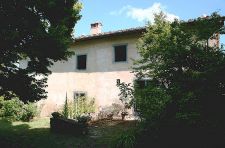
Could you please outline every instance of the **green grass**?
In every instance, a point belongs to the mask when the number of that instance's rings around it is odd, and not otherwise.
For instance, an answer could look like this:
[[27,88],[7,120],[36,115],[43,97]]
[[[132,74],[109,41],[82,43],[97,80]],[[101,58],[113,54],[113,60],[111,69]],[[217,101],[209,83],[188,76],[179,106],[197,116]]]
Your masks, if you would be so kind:
[[94,123],[94,127],[91,128],[90,131],[93,134],[91,135],[96,135],[99,137],[94,141],[98,144],[96,145],[104,145],[111,144],[112,140],[113,140],[119,136],[122,133],[132,128],[135,128],[135,121],[124,121],[118,120],[110,121],[106,121],[102,120],[104,121],[99,121],[96,123]]
[[110,144],[114,138],[116,136],[126,130],[130,128],[134,127],[134,122],[124,121],[102,121],[94,123],[90,126],[90,133],[87,135],[78,137],[70,135],[54,134],[50,133],[49,124],[49,118],[43,119],[37,119],[31,122],[11,122],[0,118],[0,148],[8,148],[12,147],[19,148],[47,148],[51,147],[58,148],[86,148],[102,147],[106,148],[110,146]]

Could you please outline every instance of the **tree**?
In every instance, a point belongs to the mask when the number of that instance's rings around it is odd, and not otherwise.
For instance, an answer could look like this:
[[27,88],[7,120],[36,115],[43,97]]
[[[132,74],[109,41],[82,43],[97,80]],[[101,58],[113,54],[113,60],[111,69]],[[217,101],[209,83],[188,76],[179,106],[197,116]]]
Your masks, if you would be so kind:
[[225,79],[223,75],[225,74],[225,53],[217,46],[211,47],[207,44],[209,38],[212,38],[215,33],[222,31],[223,23],[224,18],[215,13],[207,18],[199,18],[188,23],[182,22],[177,20],[172,23],[166,22],[164,14],[156,15],[155,24],[149,26],[146,32],[139,42],[138,47],[141,58],[140,60],[136,61],[136,67],[134,67],[137,77],[149,77],[157,81],[155,87],[163,88],[173,99],[173,102],[176,102],[177,106],[176,114],[185,110],[190,110],[187,112],[192,113],[198,110],[198,114],[200,114],[200,109],[203,109],[212,111],[211,105],[206,103],[220,102],[223,100],[225,92]]
[[[0,3],[0,75],[0,96],[4,96],[5,98],[9,99],[15,96],[19,97],[22,101],[31,101],[46,98],[46,93],[44,89],[46,86],[47,77],[51,72],[48,68],[55,62],[61,60],[67,60],[74,52],[67,50],[72,41],[71,33],[75,24],[80,18],[79,13],[82,5],[76,1],[78,0],[34,0],[30,1],[24,0],[2,0]],[[20,68],[18,65],[20,61],[25,59],[28,60],[28,64],[27,68]]]
[[[216,33],[224,33],[224,22],[225,18],[215,13],[205,18],[198,18],[189,22],[185,22],[176,20],[171,23],[166,21],[164,14],[161,13],[155,16],[155,23],[148,26],[147,31],[139,41],[138,46],[138,50],[141,56],[141,59],[135,62],[134,71],[139,79],[145,77],[151,78],[154,83],[151,83],[151,90],[144,90],[148,93],[139,95],[137,96],[143,96],[147,95],[147,101],[146,97],[138,98],[142,105],[140,109],[144,108],[150,109],[146,105],[152,106],[156,105],[166,97],[171,99],[171,101],[166,101],[165,107],[161,107],[160,115],[157,115],[156,123],[159,128],[163,128],[162,124],[165,125],[177,124],[181,125],[176,127],[186,126],[191,127],[198,127],[208,129],[206,130],[224,127],[225,123],[224,116],[225,111],[224,107],[225,103],[225,52],[218,46],[209,46],[209,40],[215,37]],[[159,92],[158,94],[163,94],[158,99],[159,102],[156,102],[156,98],[157,94],[154,94],[154,91]],[[148,112],[153,114],[155,110],[151,111]],[[142,103],[148,101],[152,103]],[[220,130],[216,130],[218,133]],[[153,92],[153,97],[151,96]],[[190,139],[191,137],[186,137]]]

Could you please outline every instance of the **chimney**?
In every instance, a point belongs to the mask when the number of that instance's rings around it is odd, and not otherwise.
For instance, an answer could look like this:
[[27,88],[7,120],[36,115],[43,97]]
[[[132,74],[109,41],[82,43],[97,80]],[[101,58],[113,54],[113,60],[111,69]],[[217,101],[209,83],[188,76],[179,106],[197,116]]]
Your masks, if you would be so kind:
[[94,22],[96,23],[92,23],[91,26],[91,35],[96,35],[101,33],[102,25],[102,23],[98,22]]

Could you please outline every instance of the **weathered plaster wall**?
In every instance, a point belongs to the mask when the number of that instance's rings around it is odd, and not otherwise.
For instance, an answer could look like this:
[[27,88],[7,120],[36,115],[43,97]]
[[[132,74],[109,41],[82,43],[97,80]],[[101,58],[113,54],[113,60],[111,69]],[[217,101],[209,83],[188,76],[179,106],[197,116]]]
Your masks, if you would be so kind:
[[[137,35],[132,36],[128,36],[114,37],[102,39],[92,40],[75,43],[70,49],[75,51],[75,55],[71,57],[68,61],[64,62],[59,62],[55,63],[51,69],[53,73],[49,76],[48,83],[48,99],[44,100],[44,105],[41,112],[41,116],[49,116],[52,112],[57,110],[61,106],[62,106],[65,100],[66,92],[67,92],[68,99],[73,99],[73,95],[74,91],[81,91],[86,92],[88,97],[95,98],[96,103],[97,107],[96,106],[97,111],[100,107],[111,105],[113,103],[121,103],[118,96],[119,90],[116,86],[116,80],[120,79],[121,82],[132,83],[134,79],[134,75],[130,72],[132,64],[133,63],[131,59],[136,59],[139,57],[136,49]],[[127,44],[127,62],[114,62],[114,46],[119,44]],[[87,54],[87,70],[76,70],[76,56],[80,54]]]

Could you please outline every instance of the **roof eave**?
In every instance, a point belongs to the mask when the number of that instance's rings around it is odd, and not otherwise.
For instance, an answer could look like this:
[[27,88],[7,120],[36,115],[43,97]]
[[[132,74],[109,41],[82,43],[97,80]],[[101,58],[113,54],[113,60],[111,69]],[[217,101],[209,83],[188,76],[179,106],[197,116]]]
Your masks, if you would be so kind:
[[74,39],[74,42],[84,41],[97,39],[101,39],[107,37],[112,37],[122,35],[127,35],[136,33],[140,33],[141,34],[146,31],[146,27],[139,27],[141,28],[129,29],[125,30],[121,30],[113,32],[108,32],[95,35],[90,35],[82,37],[83,36]]

